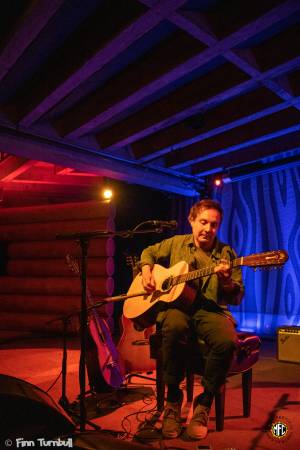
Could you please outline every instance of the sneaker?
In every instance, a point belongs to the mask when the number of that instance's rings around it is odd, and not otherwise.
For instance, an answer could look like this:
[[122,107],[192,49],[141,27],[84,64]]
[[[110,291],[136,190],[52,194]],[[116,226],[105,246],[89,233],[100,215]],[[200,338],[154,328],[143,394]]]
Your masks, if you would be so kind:
[[208,428],[209,412],[209,408],[203,405],[199,404],[195,408],[192,419],[188,425],[186,430],[189,437],[196,440],[203,439],[207,436]]
[[181,406],[182,402],[167,402],[165,408],[163,417],[162,428],[162,433],[165,438],[175,438],[179,436],[182,430],[181,419],[180,412],[181,414]]

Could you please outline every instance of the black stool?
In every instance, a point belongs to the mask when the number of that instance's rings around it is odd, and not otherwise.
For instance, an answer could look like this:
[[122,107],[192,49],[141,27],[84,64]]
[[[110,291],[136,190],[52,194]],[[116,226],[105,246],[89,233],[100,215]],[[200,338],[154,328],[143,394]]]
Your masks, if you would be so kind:
[[[251,408],[252,374],[252,367],[258,361],[261,343],[259,336],[248,332],[238,332],[238,350],[235,355],[228,373],[227,377],[240,374],[242,375],[243,409],[243,417],[249,417]],[[189,356],[189,362],[186,374],[186,379],[187,401],[191,403],[193,399],[194,377],[194,373],[202,375],[205,362],[205,358],[208,353],[209,349],[206,343],[202,341],[192,342],[188,343],[187,353]],[[163,378],[162,343],[162,336],[161,331],[157,331],[150,336],[150,358],[156,359],[156,377],[157,399],[157,407],[159,411],[163,411],[165,398],[165,384]],[[222,431],[224,427],[225,388],[225,382],[219,389],[215,397],[216,431]]]

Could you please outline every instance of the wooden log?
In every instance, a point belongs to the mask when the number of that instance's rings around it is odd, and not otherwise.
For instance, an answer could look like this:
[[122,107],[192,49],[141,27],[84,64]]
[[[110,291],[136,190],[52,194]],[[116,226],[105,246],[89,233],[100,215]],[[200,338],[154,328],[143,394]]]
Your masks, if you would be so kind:
[[[70,254],[76,257],[81,257],[81,249],[77,241],[66,241],[54,240],[52,241],[36,241],[14,242],[8,243],[7,250],[7,254],[9,259],[18,258],[24,259],[27,258],[64,258],[66,254]],[[88,257],[106,256],[113,257],[115,250],[115,244],[113,238],[102,238],[100,239],[95,239],[91,240],[88,250]]]
[[[1,329],[4,330],[33,331],[36,331],[44,333],[50,333],[61,334],[63,328],[61,320],[54,321],[50,323],[48,323],[54,319],[56,319],[60,316],[53,314],[20,313],[16,312],[0,312]],[[77,317],[73,317],[70,321],[68,328],[69,333],[73,334],[77,334],[79,330],[79,321]]]
[[79,220],[83,218],[87,219],[100,218],[109,218],[114,219],[116,211],[112,202],[104,201],[89,201],[87,202],[81,202],[65,203],[50,205],[2,208],[0,218],[0,224],[12,224],[48,222],[70,220]]
[[56,235],[96,231],[101,230],[113,231],[115,227],[113,219],[99,218],[100,219],[78,220],[73,220],[41,223],[23,224],[0,225],[0,235],[2,241],[18,241],[51,240],[56,239]]
[[[81,284],[79,278],[69,277],[45,277],[41,278],[8,276],[0,277],[0,293],[21,294],[33,294],[56,295],[81,295]],[[88,283],[90,290],[95,297],[111,296],[114,289],[114,280],[110,277],[98,277],[96,278],[89,278]]]
[[[81,309],[81,296],[47,295],[38,295],[32,294],[28,295],[24,294],[0,294],[0,312],[7,312],[29,313],[50,314],[55,314],[59,316],[75,313]],[[102,317],[107,318],[113,315],[113,303],[108,303],[97,308],[98,314]]]
[[[63,277],[72,275],[78,277],[78,274],[74,273],[67,265],[65,258],[55,258],[51,259],[17,259],[9,260],[6,266],[6,274],[10,276],[30,276],[39,277],[59,276]],[[114,272],[114,262],[113,258],[99,257],[97,258],[89,258],[88,263],[88,271],[87,269],[88,276],[101,277],[112,276]]]

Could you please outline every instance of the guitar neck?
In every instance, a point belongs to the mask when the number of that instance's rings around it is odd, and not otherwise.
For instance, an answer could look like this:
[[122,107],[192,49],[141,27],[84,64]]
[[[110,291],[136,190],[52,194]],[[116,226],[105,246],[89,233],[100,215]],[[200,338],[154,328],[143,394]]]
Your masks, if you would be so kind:
[[[186,282],[207,276],[208,276],[214,273],[214,270],[217,265],[218,264],[213,264],[200,269],[199,269],[189,272],[186,274],[180,275],[172,279],[172,285],[174,285]],[[236,267],[243,265],[243,257],[228,261],[231,268]]]

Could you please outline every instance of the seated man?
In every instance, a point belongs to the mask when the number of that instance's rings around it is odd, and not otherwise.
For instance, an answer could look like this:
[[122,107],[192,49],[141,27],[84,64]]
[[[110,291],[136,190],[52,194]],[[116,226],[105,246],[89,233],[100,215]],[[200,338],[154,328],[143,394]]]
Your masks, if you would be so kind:
[[241,302],[244,290],[241,272],[238,268],[231,269],[229,261],[236,258],[236,254],[230,246],[219,241],[216,235],[222,220],[223,211],[219,203],[209,199],[204,199],[192,206],[188,219],[192,229],[192,235],[178,235],[146,248],[141,254],[142,279],[145,290],[151,293],[155,288],[155,281],[152,271],[153,265],[157,263],[167,267],[171,266],[183,260],[189,264],[190,271],[215,264],[214,274],[193,282],[195,298],[192,304],[186,306],[182,298],[179,306],[166,308],[158,314],[157,321],[161,324],[164,378],[167,385],[167,400],[164,411],[162,429],[163,436],[167,438],[176,438],[182,431],[180,414],[183,395],[179,386],[185,375],[185,344],[192,333],[206,341],[210,349],[202,381],[204,391],[195,399],[193,416],[187,428],[187,433],[191,439],[200,439],[206,437],[209,413],[215,393],[224,382],[232,360],[236,346],[237,338],[234,319],[227,308],[227,304],[237,305]]

